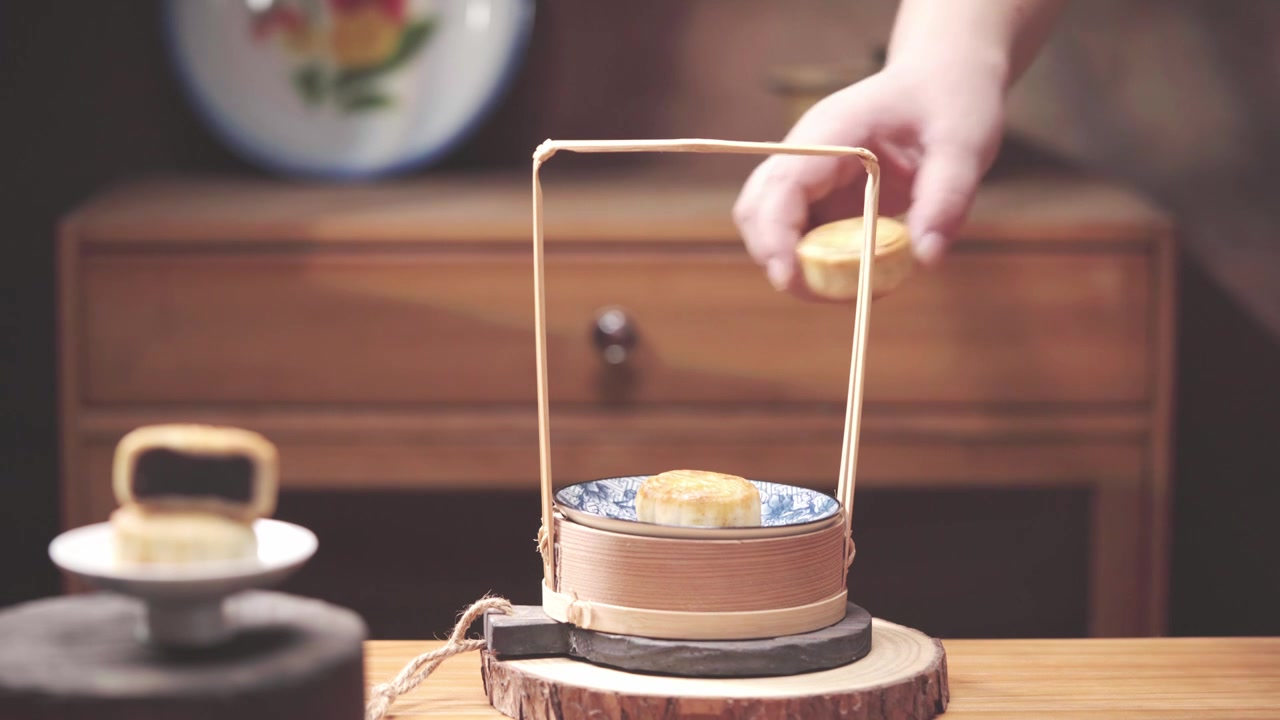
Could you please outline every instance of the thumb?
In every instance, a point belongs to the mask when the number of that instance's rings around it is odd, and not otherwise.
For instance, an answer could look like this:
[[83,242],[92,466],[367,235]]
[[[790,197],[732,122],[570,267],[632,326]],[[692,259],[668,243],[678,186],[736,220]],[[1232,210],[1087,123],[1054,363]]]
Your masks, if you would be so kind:
[[971,208],[978,184],[983,173],[980,152],[960,144],[948,144],[931,147],[925,154],[915,179],[912,195],[912,204],[907,218],[916,256],[924,264],[931,265],[937,262],[955,239]]

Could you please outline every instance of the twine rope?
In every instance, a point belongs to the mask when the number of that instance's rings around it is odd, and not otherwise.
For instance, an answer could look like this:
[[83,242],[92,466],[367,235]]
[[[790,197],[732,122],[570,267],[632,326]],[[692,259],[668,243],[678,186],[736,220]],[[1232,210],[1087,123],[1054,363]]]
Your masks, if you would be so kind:
[[413,690],[446,660],[455,656],[481,649],[486,646],[484,639],[466,639],[466,632],[475,621],[489,611],[497,611],[508,615],[513,612],[512,604],[506,599],[486,596],[469,607],[463,612],[445,645],[436,650],[419,655],[410,661],[392,681],[380,684],[371,689],[365,715],[365,720],[382,720],[393,702],[400,696]]
[[856,553],[856,546],[850,534],[844,535],[844,550],[845,558],[843,574],[845,584],[847,585],[849,573]]
[[550,564],[551,560],[551,537],[545,524],[539,527],[536,539],[537,548],[545,563]]
[[570,601],[566,609],[566,618],[570,624],[580,627],[590,629],[592,614],[591,616],[592,602],[579,599],[576,590],[570,590]]

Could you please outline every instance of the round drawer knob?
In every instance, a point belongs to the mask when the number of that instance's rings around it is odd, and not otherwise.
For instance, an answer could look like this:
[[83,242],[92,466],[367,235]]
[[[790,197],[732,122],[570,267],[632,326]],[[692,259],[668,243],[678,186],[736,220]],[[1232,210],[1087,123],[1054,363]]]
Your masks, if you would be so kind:
[[618,307],[606,307],[597,312],[592,332],[593,340],[604,362],[610,365],[618,365],[624,363],[636,345],[638,340],[633,321],[624,310]]

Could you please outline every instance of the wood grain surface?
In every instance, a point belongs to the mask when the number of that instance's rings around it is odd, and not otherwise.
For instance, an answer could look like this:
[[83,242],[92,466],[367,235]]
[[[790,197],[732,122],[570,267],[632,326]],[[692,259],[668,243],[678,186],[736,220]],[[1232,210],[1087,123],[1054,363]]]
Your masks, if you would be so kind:
[[[1079,720],[1105,718],[1128,720],[1273,720],[1280,705],[1280,638],[1146,638],[1140,639],[1008,640],[945,640],[951,700],[944,718],[1003,720],[1032,717],[1047,720]],[[445,720],[479,720],[505,717],[488,705],[481,681],[478,653],[449,660],[415,692],[400,699],[392,708],[391,717]],[[438,644],[420,641],[377,641],[366,644],[366,672],[370,684],[394,676],[406,660]]]
[[[449,174],[364,187],[290,184],[281,181],[191,177],[159,177],[98,195],[77,214],[86,241],[172,245],[206,242],[259,244],[271,241],[349,245],[352,239],[411,243],[449,238],[460,242],[505,243],[517,237],[523,247],[529,239],[529,176],[523,171],[506,174],[481,173]],[[573,170],[548,172],[547,183],[556,182],[557,192],[547,198],[546,231],[562,243],[631,240],[659,246],[700,241],[740,246],[730,210],[741,183],[713,182],[661,170],[639,173],[623,171],[579,172]],[[961,234],[965,240],[1003,241],[1040,246],[1053,239],[1087,245],[1132,244],[1136,233],[1165,231],[1170,221],[1138,195],[1103,181],[1045,173],[985,185]]]
[[[256,247],[242,252],[229,242],[218,248],[112,249],[83,256],[78,307],[84,400],[94,405],[163,404],[281,405],[309,409],[350,402],[409,408],[428,403],[496,405],[534,402],[533,316],[526,248],[480,253],[477,249],[361,250]],[[740,247],[682,249],[675,258],[638,246],[600,245],[589,251],[549,250],[547,271],[548,378],[556,411],[571,403],[623,402],[628,406],[842,402],[846,388],[854,314],[844,305],[809,305],[774,291]],[[943,272],[918,277],[878,303],[869,338],[867,403],[984,404],[1013,405],[1098,403],[1131,405],[1149,400],[1151,269],[1143,253],[1040,252],[954,255]],[[611,387],[591,332],[599,309],[621,307],[635,328],[638,341],[626,364],[629,387]]]
[[556,590],[584,601],[657,610],[716,613],[766,610],[804,605],[826,599],[846,589],[844,577],[846,542],[844,521],[792,536],[726,540],[642,537],[587,527],[557,515]]
[[482,656],[482,674],[491,704],[507,716],[524,720],[567,720],[571,718],[642,718],[658,720],[697,718],[724,720],[774,720],[834,718],[845,720],[929,720],[945,710],[948,699],[945,652],[941,643],[917,631],[875,619],[872,651],[860,660],[828,670],[777,677],[749,678],[694,678],[624,672],[566,658],[554,658],[502,661],[487,651]]

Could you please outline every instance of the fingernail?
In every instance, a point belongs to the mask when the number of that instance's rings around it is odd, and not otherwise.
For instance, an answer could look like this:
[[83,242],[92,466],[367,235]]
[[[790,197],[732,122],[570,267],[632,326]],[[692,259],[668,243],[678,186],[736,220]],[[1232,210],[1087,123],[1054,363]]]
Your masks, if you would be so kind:
[[766,266],[766,273],[770,282],[776,290],[783,291],[789,286],[790,274],[784,261],[778,258],[774,258],[769,260]]
[[936,232],[928,232],[921,237],[915,245],[915,252],[917,259],[926,264],[932,264],[938,260],[943,250],[944,241],[941,235]]

